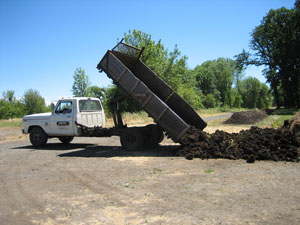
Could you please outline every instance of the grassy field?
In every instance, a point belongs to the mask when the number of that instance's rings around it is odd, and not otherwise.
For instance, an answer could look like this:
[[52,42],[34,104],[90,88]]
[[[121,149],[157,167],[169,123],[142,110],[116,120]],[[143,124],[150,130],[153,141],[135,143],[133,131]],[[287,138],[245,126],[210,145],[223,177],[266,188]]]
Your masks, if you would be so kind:
[[203,109],[197,110],[197,113],[200,115],[204,115],[217,114],[222,113],[235,112],[246,111],[250,109],[242,108],[234,108],[222,107],[219,107],[215,108]]
[[0,128],[3,127],[12,127],[21,128],[22,126],[22,119],[20,118],[13,118],[15,119],[4,120],[0,120]]

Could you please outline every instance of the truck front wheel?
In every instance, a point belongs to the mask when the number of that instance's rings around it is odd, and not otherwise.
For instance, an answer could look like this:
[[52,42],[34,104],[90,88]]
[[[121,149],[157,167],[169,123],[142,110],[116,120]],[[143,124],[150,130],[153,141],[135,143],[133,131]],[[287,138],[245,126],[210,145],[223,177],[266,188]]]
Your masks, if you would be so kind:
[[33,146],[38,147],[44,146],[47,142],[48,141],[48,137],[44,131],[39,127],[35,127],[30,130],[30,141]]
[[140,129],[134,128],[128,128],[122,132],[120,138],[120,140],[122,147],[128,150],[135,150],[143,146],[143,142],[144,142],[143,134]]
[[73,136],[61,136],[63,137],[58,137],[58,138],[62,143],[67,144],[71,142],[74,138]]

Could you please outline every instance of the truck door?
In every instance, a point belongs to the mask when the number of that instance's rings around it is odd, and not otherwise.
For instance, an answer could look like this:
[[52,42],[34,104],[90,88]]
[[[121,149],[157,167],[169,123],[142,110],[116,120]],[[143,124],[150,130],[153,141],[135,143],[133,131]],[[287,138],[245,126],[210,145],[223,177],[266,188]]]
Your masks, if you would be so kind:
[[72,101],[70,100],[65,100],[60,102],[53,113],[52,112],[51,121],[50,119],[52,133],[53,135],[64,136],[74,136],[74,113],[77,113],[73,111]]

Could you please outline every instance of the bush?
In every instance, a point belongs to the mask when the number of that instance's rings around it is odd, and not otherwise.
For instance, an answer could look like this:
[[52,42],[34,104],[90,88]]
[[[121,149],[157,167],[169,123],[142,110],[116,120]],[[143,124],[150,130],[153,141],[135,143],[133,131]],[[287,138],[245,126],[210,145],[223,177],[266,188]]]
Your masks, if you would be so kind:
[[17,118],[23,117],[25,114],[25,109],[23,104],[17,101],[15,102],[7,102],[3,100],[0,100],[0,119],[4,119]]
[[181,86],[180,86],[178,90],[178,94],[186,101],[192,106],[196,109],[200,109],[205,107],[203,105],[202,102],[203,94],[200,92],[196,91],[193,87]]

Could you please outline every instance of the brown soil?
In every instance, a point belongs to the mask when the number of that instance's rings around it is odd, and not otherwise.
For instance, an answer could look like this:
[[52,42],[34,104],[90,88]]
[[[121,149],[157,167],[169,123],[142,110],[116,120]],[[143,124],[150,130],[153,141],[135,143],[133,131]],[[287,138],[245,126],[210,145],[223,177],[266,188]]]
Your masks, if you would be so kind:
[[254,164],[247,164],[240,160],[213,159],[209,160],[196,159],[188,161],[181,157],[174,157],[174,146],[164,142],[164,146],[136,151],[127,151],[120,146],[119,137],[110,138],[75,138],[70,145],[63,145],[56,138],[50,139],[48,145],[40,149],[32,147],[29,140],[0,144],[0,224],[27,225],[58,225],[91,224],[95,225],[142,224],[152,225],[161,224],[175,225],[182,224],[194,225],[199,224],[258,224],[278,225],[283,224],[300,224],[300,183],[299,179],[300,163],[261,161]]
[[251,111],[246,111],[233,113],[233,115],[224,123],[229,124],[254,124],[264,119],[268,116],[266,112],[261,110],[253,110]]
[[181,140],[182,146],[177,153],[178,156],[183,156],[188,159],[199,158],[205,159],[214,158],[239,159],[245,159],[248,163],[252,163],[256,160],[292,161],[294,162],[299,161],[299,150],[300,144],[299,142],[292,132],[284,128],[277,129],[269,128],[264,129],[252,126],[250,130],[244,130],[237,134],[232,132],[232,134],[217,130],[214,134],[209,134],[195,128],[191,128]]

